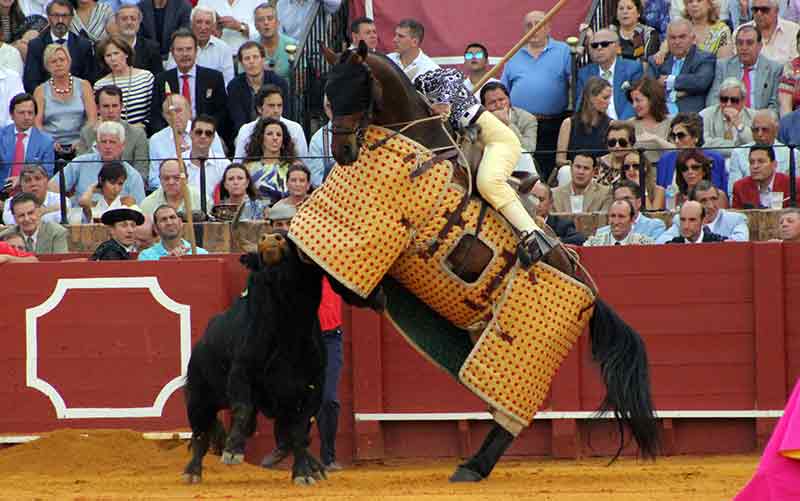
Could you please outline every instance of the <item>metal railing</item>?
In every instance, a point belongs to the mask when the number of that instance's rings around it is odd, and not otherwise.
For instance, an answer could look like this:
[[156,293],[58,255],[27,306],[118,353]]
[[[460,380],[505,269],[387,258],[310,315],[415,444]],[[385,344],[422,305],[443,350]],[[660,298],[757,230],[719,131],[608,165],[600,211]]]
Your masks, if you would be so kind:
[[303,30],[299,44],[291,62],[290,77],[290,93],[287,110],[289,118],[301,124],[309,137],[319,123],[326,121],[322,105],[324,87],[329,66],[322,53],[321,43],[337,52],[346,47],[348,28],[348,2],[343,2],[339,10],[333,14],[329,14],[322,8],[321,3],[316,3]]

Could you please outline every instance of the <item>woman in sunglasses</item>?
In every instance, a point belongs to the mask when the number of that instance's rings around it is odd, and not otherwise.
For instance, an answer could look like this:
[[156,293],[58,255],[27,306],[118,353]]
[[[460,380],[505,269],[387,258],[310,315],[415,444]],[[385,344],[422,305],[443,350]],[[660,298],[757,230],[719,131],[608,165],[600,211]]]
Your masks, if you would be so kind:
[[[676,183],[679,191],[675,197],[674,204],[676,211],[687,200],[689,191],[702,180],[711,180],[712,174],[712,160],[703,153],[700,149],[694,148],[690,148],[680,152],[677,157],[677,164]],[[719,199],[719,208],[728,208],[728,198],[717,188]]]
[[612,186],[622,178],[622,168],[624,159],[627,154],[633,147],[636,141],[635,130],[634,126],[630,122],[616,120],[611,122],[606,135],[606,143],[609,153],[597,159],[597,163],[598,167],[595,178],[598,183],[604,185]]
[[636,117],[631,120],[635,129],[636,147],[645,150],[645,154],[651,163],[656,163],[661,156],[661,150],[674,148],[674,145],[667,141],[670,125],[664,90],[664,86],[651,77],[647,76],[635,82],[627,92],[627,97],[632,103]]
[[[655,170],[649,161],[637,151],[633,150],[625,153],[622,165],[622,173],[625,178],[643,187],[645,193],[647,210],[664,210],[665,206],[665,189],[656,184]],[[640,180],[640,168],[644,166],[645,181],[643,186]]]
[[582,151],[589,151],[592,155],[603,154],[606,150],[606,132],[610,123],[610,119],[606,113],[612,94],[611,85],[604,79],[597,77],[591,77],[587,82],[583,90],[580,107],[573,116],[563,121],[558,135],[557,146],[556,163],[559,167],[569,165],[577,152]]

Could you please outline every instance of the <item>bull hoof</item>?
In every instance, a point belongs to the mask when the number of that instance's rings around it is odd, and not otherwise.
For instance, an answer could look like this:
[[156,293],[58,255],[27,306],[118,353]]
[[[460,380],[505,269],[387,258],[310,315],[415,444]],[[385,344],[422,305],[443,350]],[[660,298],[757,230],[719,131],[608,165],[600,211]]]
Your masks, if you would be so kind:
[[480,474],[470,469],[466,468],[462,466],[459,466],[454,473],[450,476],[449,481],[453,483],[460,482],[478,482],[484,479]]
[[293,479],[294,484],[298,486],[312,486],[316,484],[316,480],[311,476],[298,476]]
[[184,473],[183,475],[183,479],[186,484],[197,484],[201,483],[202,479],[201,475],[196,474]]
[[237,465],[243,463],[244,459],[244,453],[233,453],[228,451],[224,451],[221,458],[221,462],[228,465]]

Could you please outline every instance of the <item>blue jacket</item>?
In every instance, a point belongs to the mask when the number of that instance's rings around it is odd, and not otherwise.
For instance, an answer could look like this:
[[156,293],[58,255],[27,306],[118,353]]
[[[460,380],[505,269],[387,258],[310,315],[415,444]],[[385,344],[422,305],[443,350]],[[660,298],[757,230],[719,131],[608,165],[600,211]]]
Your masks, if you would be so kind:
[[[678,151],[670,151],[664,153],[657,164],[657,184],[667,189],[672,184],[675,172]],[[712,184],[728,194],[728,173],[725,166],[724,158],[717,152],[704,149],[703,154],[712,160],[712,165],[711,180]]]
[[[48,171],[48,177],[52,176],[54,165],[54,140],[47,134],[34,127],[29,130],[30,134],[25,154],[25,161],[28,163],[37,163],[42,165]],[[10,174],[15,152],[16,143],[15,128],[14,124],[10,124],[0,129],[0,185],[4,184],[6,179]]]
[[[628,87],[643,77],[643,69],[640,62],[619,57],[617,57],[614,69],[613,82],[613,96],[615,109],[620,120],[625,120],[634,117],[635,113],[631,102],[627,99],[623,84],[628,81]],[[593,63],[580,68],[577,77],[577,89],[578,103],[575,109],[579,109],[584,86],[591,76],[599,77],[600,73],[599,64]]]
[[[682,112],[693,112],[698,113],[706,107],[706,97],[714,82],[716,67],[716,58],[713,54],[697,49],[696,46],[692,46],[686,56],[680,72],[675,79],[674,89],[686,94],[682,97],[677,99],[678,110]],[[648,69],[649,75],[656,79],[662,76],[670,76],[675,59],[670,53],[661,65],[656,65],[653,57],[648,58]]]
[[[640,214],[633,226],[631,232],[647,236],[655,240],[665,232],[666,226],[662,220],[654,218],[650,218],[640,213]],[[610,226],[606,225],[597,229],[596,232],[598,234],[610,231]]]

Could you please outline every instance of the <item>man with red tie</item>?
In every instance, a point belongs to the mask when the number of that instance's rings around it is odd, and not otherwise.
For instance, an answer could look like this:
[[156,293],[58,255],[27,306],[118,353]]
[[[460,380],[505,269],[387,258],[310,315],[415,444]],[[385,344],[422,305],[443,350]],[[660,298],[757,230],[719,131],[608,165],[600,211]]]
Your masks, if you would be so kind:
[[25,164],[39,164],[44,166],[47,171],[48,175],[52,175],[54,158],[53,139],[47,134],[34,127],[34,121],[37,111],[37,106],[31,94],[21,92],[12,98],[9,105],[9,114],[13,123],[0,129],[0,190],[10,191],[18,187],[20,174]]

